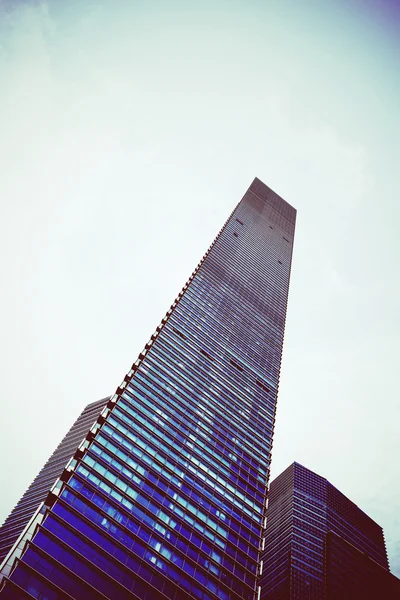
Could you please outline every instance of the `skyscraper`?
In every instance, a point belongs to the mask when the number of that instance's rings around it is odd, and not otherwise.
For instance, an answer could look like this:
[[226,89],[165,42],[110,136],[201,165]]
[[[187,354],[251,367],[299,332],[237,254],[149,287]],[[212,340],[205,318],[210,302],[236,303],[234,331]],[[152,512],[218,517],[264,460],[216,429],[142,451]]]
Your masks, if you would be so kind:
[[[271,483],[268,498],[267,521],[263,544],[261,575],[261,600],[353,600],[371,598],[395,598],[399,596],[383,595],[384,589],[395,589],[396,578],[390,575],[382,528],[330,483],[325,479],[295,462],[282,473]],[[381,595],[368,595],[373,589],[381,591]],[[362,591],[364,595],[356,595]]]
[[47,497],[46,504],[19,560],[11,556],[3,570],[2,598],[42,598],[178,599],[183,598],[249,600],[258,594],[257,572],[278,387],[296,214],[294,209],[259,180],[255,179],[176,299],[75,456],[75,460],[62,475],[62,486]]

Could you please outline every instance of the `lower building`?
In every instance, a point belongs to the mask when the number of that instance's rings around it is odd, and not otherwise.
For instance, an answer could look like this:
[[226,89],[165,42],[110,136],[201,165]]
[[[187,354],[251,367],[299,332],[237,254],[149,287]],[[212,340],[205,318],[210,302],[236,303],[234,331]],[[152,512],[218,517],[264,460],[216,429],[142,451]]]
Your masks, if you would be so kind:
[[56,484],[67,464],[71,459],[82,441],[106,405],[109,398],[105,398],[90,404],[85,408],[39,473],[23,495],[0,529],[0,567],[14,547],[34,516],[41,508],[49,492]]
[[380,595],[357,595],[362,589],[374,594],[373,589],[395,589],[399,580],[390,573],[382,528],[336,488],[324,478],[295,462],[276,478],[270,485],[265,535],[263,539],[260,569],[261,600],[339,600],[363,598],[390,599],[400,596]]

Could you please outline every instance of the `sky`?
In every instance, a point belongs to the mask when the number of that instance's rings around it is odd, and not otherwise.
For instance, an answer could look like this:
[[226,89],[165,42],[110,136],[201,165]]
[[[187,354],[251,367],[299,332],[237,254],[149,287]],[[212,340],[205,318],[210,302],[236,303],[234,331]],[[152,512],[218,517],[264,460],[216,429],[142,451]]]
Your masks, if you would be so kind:
[[1,359],[0,522],[4,519],[86,404],[113,393],[227,218],[256,175],[296,208],[298,212],[272,463],[272,479],[295,460],[328,479],[383,527],[392,571],[400,577],[399,360],[399,208],[398,175],[400,164],[400,4],[399,0],[184,0],[117,0],[23,1],[0,0],[0,163]]

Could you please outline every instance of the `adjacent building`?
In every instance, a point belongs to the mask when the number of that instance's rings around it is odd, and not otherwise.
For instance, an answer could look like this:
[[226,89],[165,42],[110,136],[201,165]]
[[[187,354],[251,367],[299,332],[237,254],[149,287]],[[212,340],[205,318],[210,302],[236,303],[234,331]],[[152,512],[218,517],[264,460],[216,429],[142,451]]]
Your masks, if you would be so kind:
[[326,538],[326,600],[353,600],[357,599],[368,600],[398,600],[400,596],[400,580],[390,572],[387,568],[370,557],[367,553],[362,551],[339,535],[329,531]]
[[83,411],[34,480],[10,514],[0,529],[0,564],[2,563],[11,549],[15,544],[35,514],[41,509],[49,491],[56,485],[67,464],[70,460],[105,406],[110,398],[105,398],[88,405]]
[[3,581],[0,585],[0,598],[93,599],[149,599],[252,600],[260,595],[258,568],[261,538],[265,524],[266,490],[269,472],[296,216],[296,210],[256,178],[190,277],[126,377],[108,403],[37,514],[30,520],[16,547],[12,548],[2,568]]
[[336,600],[378,599],[393,600],[400,597],[399,580],[390,573],[382,528],[336,488],[324,478],[295,462],[282,473],[271,483],[268,498],[267,521],[262,545],[261,580],[261,600]]

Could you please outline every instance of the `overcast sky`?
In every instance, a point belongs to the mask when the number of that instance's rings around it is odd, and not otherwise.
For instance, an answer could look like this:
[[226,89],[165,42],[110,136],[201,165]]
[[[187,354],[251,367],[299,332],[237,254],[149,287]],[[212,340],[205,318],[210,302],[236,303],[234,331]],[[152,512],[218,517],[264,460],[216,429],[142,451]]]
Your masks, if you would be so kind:
[[113,393],[222,225],[256,175],[299,210],[297,224],[272,465],[273,478],[295,459],[328,479],[384,527],[392,570],[400,576],[399,457],[399,336],[400,5],[398,0],[214,0],[210,1],[96,0],[29,2],[0,0],[0,249],[2,273],[1,356],[0,522],[3,520],[86,404]]

